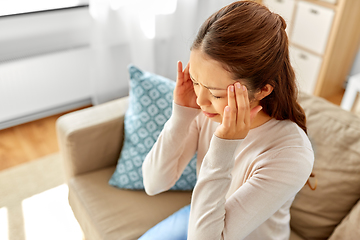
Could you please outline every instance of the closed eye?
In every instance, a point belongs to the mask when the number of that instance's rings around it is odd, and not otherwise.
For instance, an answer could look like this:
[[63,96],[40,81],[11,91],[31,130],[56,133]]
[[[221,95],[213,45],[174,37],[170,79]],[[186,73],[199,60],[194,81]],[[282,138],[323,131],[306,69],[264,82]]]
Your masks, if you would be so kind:
[[196,82],[191,76],[190,74],[190,78],[193,83],[193,85],[198,85],[200,84]]
[[214,97],[215,99],[219,99],[223,97],[216,96],[212,94],[211,93],[212,97]]
[[198,85],[200,84],[193,81],[193,85],[197,86]]
[[[193,83],[194,86],[199,86],[199,84],[200,83],[196,82],[195,81],[191,76],[190,74],[190,78]],[[213,95],[210,91],[210,93],[213,98],[218,99],[223,98],[218,96]],[[207,88],[206,86],[205,88]]]

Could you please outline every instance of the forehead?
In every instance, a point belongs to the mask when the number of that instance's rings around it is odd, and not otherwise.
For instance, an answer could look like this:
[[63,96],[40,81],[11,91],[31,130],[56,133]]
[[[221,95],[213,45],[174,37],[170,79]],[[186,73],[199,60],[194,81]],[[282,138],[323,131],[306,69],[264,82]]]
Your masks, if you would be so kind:
[[225,88],[229,85],[235,82],[232,78],[232,76],[230,72],[223,68],[222,64],[216,60],[212,59],[200,50],[192,50],[190,56],[190,68],[189,70],[190,74],[195,81],[201,83],[202,85],[209,86],[216,88]]

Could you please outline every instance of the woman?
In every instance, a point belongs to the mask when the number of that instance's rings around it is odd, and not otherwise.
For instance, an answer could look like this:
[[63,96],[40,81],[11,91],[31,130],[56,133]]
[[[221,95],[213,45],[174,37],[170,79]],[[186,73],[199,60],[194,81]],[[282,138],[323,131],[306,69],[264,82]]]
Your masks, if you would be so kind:
[[150,196],[167,190],[173,186],[196,151],[198,157],[197,161],[198,179],[192,195],[191,206],[182,209],[146,233],[141,239],[194,239],[198,240],[241,239],[288,239],[290,234],[290,216],[289,209],[296,194],[304,185],[311,173],[314,159],[313,151],[306,133],[305,115],[298,103],[294,72],[290,64],[285,22],[279,15],[272,13],[265,7],[251,1],[237,1],[223,8],[208,18],[201,27],[191,49],[189,64],[182,70],[182,62],[178,62],[178,76],[174,94],[174,103],[172,116],[166,124],[159,138],[143,164],[143,173],[145,189]]

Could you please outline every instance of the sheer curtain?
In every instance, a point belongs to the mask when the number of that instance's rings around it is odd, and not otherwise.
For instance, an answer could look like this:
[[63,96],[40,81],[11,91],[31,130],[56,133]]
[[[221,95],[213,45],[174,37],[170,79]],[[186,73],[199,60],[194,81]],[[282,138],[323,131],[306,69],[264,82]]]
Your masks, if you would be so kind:
[[233,1],[225,0],[90,0],[90,11],[93,21],[93,32],[91,42],[92,57],[91,64],[91,78],[94,90],[93,99],[93,104],[99,104],[128,94],[128,82],[127,65],[133,64],[144,70],[158,74],[176,80],[176,61],[181,60],[185,65],[188,61],[190,53],[189,49],[199,27],[205,19],[214,12]]

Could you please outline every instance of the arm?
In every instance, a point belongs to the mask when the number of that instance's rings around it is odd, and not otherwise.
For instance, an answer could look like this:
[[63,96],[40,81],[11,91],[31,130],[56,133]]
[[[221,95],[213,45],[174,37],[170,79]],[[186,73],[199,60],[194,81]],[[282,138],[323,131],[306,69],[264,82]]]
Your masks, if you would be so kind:
[[231,172],[233,167],[234,159],[233,155],[236,148],[237,143],[217,138],[214,136],[211,142],[210,148],[208,153],[205,157],[199,174],[198,181],[193,193],[189,224],[189,230],[188,239],[193,240],[209,239],[220,240],[241,239],[245,237],[259,226],[276,212],[283,204],[294,196],[302,188],[311,172],[313,154],[311,150],[302,148],[292,148],[284,149],[279,152],[261,160],[261,165],[257,166],[251,177],[234,193],[225,201],[225,197],[231,182]]
[[151,150],[146,157],[142,166],[144,186],[145,190],[148,195],[154,195],[167,190],[173,186],[179,178],[187,165],[196,152],[198,137],[198,130],[194,119],[199,113],[198,109],[180,106],[174,103],[172,115],[166,124],[158,139]]
[[196,96],[194,91],[192,82],[189,75],[189,65],[183,70],[180,60],[177,65],[177,79],[174,91],[174,99],[172,116],[165,125],[163,130],[154,146],[145,159],[142,167],[144,184],[145,190],[148,195],[154,195],[167,190],[173,186],[179,178],[187,165],[195,153],[197,146],[198,132],[194,118],[200,113],[200,108],[196,102]]

